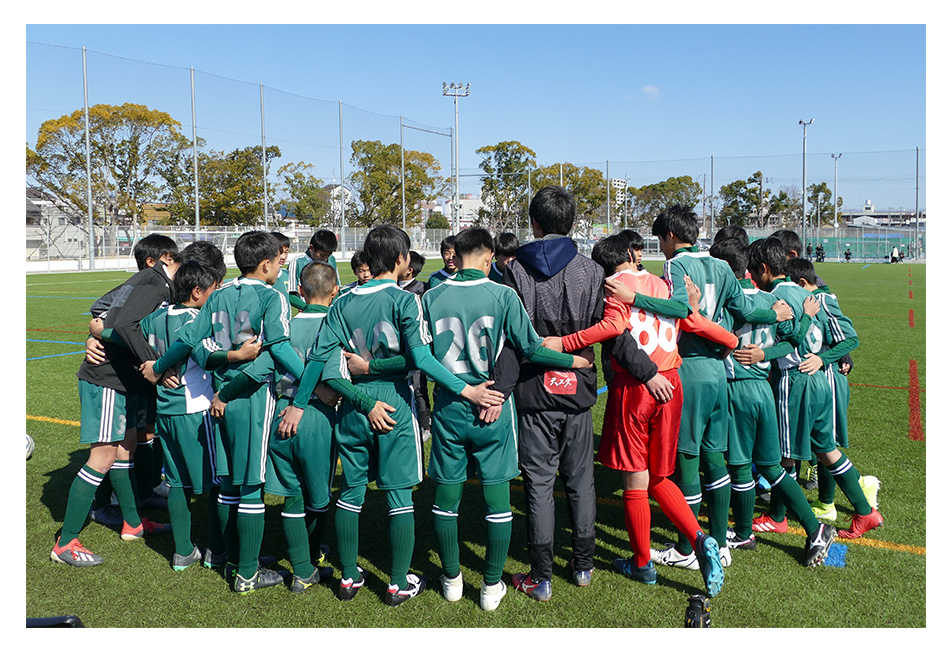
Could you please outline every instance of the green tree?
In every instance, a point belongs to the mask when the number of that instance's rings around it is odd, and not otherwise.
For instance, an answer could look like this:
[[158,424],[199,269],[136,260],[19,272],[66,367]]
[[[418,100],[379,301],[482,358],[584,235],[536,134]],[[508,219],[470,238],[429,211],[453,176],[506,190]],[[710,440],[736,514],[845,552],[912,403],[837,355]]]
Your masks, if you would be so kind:
[[651,225],[659,212],[675,204],[679,204],[690,207],[696,206],[701,199],[702,187],[692,177],[685,175],[676,177],[671,177],[663,181],[638,187],[629,187],[628,191],[631,201],[631,212],[632,224],[628,225],[645,229]]
[[278,203],[288,214],[294,216],[300,221],[315,227],[323,226],[327,220],[327,214],[330,207],[331,198],[329,192],[323,188],[324,184],[322,180],[315,177],[309,172],[314,166],[303,162],[285,164],[278,171],[279,182],[277,188],[280,195]]
[[[404,193],[401,183],[401,160],[399,144],[384,145],[381,141],[361,141],[352,141],[352,153],[351,160],[354,170],[348,177],[356,201],[353,213],[348,206],[348,224],[370,227],[382,224],[402,225]],[[405,201],[407,226],[419,223],[421,214],[419,204],[433,200],[447,185],[446,180],[438,176],[441,167],[437,159],[429,153],[410,150],[403,150],[403,166],[405,170]]]
[[842,198],[836,198],[835,210],[832,201],[832,191],[824,181],[823,183],[810,185],[808,188],[807,201],[809,205],[809,218],[814,225],[816,214],[818,208],[821,224],[833,224],[836,211],[840,211],[842,206]]
[[447,217],[441,213],[431,212],[429,217],[425,225],[425,229],[451,229],[450,223]]
[[527,224],[527,212],[529,196],[529,174],[536,166],[534,151],[516,141],[507,141],[477,149],[476,153],[483,156],[479,166],[483,173],[481,196],[485,208],[480,211],[479,224],[495,232],[516,230],[518,226]]
[[[98,104],[89,108],[90,181],[95,216],[103,215],[108,224],[141,220],[144,205],[158,201],[166,190],[163,173],[192,143],[180,133],[181,124],[168,114],[142,105],[127,103],[120,106]],[[80,216],[88,212],[87,192],[85,118],[83,109],[43,123],[38,132],[35,151],[26,148],[26,171],[40,189],[51,195]]]

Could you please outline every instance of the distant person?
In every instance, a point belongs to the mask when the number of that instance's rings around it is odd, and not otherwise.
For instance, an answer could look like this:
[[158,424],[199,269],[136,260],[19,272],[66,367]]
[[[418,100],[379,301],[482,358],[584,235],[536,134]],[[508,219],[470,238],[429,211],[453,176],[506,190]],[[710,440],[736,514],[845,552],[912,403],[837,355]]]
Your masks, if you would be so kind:
[[850,248],[847,248],[844,253],[844,255],[846,262],[850,262],[852,255]]
[[899,251],[897,246],[892,247],[891,256],[891,263],[898,263],[899,261]]

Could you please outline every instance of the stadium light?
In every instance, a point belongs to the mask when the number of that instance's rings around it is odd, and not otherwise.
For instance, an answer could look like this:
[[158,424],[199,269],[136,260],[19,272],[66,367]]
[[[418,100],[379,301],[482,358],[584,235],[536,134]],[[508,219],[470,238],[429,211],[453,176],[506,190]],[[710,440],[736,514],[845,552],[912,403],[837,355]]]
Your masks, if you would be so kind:
[[455,83],[449,83],[443,82],[443,95],[454,98],[455,120],[454,140],[455,138],[454,155],[455,180],[454,197],[452,208],[454,233],[458,233],[459,229],[460,212],[459,199],[458,130],[458,97],[468,97],[471,84]]
[[833,200],[834,219],[833,224],[837,235],[838,226],[839,228],[837,217],[837,169],[838,159],[843,155],[840,153],[838,154],[832,154],[831,156],[834,160],[834,177]]
[[[815,119],[811,119],[807,122],[801,119],[799,123],[803,128],[803,144],[802,167],[802,234],[804,245],[807,241],[806,222],[807,218],[806,207],[806,139],[807,127],[813,123]],[[800,257],[803,252],[799,252]]]

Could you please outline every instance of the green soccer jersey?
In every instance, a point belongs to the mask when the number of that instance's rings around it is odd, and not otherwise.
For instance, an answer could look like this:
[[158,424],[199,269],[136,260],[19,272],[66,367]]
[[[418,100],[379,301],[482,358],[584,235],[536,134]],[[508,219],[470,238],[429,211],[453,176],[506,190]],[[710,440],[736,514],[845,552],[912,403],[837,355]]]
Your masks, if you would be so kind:
[[[823,329],[818,322],[824,311],[820,310],[816,317],[811,320],[802,340],[794,350],[786,355],[777,359],[777,365],[780,370],[796,369],[808,353],[819,354],[823,343]],[[811,293],[785,277],[774,281],[770,291],[775,298],[784,300],[792,309],[794,314],[792,331],[797,332],[803,319],[810,319],[804,314],[803,303],[806,298],[810,297]]]
[[[754,344],[765,350],[777,343],[780,337],[787,336],[793,324],[789,320],[771,325],[765,324],[755,325],[727,313],[723,324],[724,328],[730,328],[738,339],[737,349],[743,349],[746,345]],[[750,366],[741,365],[731,356],[724,360],[727,380],[768,379],[771,363],[765,360]],[[754,309],[770,310],[776,300],[774,296],[755,287],[752,280],[742,278],[739,282],[744,293],[750,301]]]
[[[316,261],[306,252],[291,260],[288,266],[288,291],[300,294],[299,288],[301,273],[306,265]],[[333,267],[336,275],[338,285],[340,285],[340,279],[335,258],[332,254],[325,263]]]
[[275,283],[274,287],[287,297],[289,294],[290,278],[288,270],[282,268]]
[[829,292],[819,289],[812,292],[820,302],[822,309],[817,317],[823,327],[823,341],[818,353],[826,365],[834,364],[843,356],[849,353],[857,347],[859,343],[857,333],[851,320],[842,313],[835,295]]
[[[395,280],[373,280],[355,288],[334,302],[321,328],[317,346],[311,354],[309,360],[326,360],[322,379],[347,379],[346,361],[341,353],[341,349],[358,354],[366,360],[382,359],[400,356],[410,358],[410,349],[430,344],[431,338],[423,321],[419,296],[399,288]],[[358,375],[351,380],[356,384],[379,380],[397,380],[406,376],[404,372],[381,376]]]
[[433,289],[448,279],[452,277],[453,273],[448,272],[445,268],[443,268],[431,274],[427,282],[430,289]]
[[[214,394],[211,375],[205,371],[204,366],[211,351],[203,346],[194,347],[191,355],[172,369],[179,380],[179,386],[173,389],[158,385],[156,410],[158,415],[182,415],[202,412],[209,409]],[[200,312],[197,307],[189,307],[179,304],[162,308],[145,317],[140,323],[143,334],[159,355],[164,354],[171,345],[179,339],[179,330],[194,319]]]
[[[422,300],[424,317],[433,337],[432,349],[435,357],[444,367],[470,385],[477,385],[489,379],[490,374],[506,340],[510,340],[518,351],[528,359],[541,347],[543,340],[536,332],[517,294],[512,288],[493,282],[480,271],[463,269],[437,287],[425,293]],[[570,356],[564,366],[571,367]]]
[[[315,348],[321,327],[328,311],[327,307],[321,305],[309,304],[290,321],[290,343],[302,362],[306,361]],[[281,369],[282,373],[276,381],[276,393],[278,397],[282,396],[292,398],[296,396],[299,380],[291,374]]]
[[[710,256],[708,252],[700,252],[693,248],[676,250],[675,256],[665,262],[663,278],[667,281],[672,299],[689,306],[689,301],[683,275],[688,275],[701,291],[700,308],[704,315],[714,323],[722,324],[727,313],[747,321],[757,323],[775,321],[775,314],[770,310],[765,314],[754,311],[751,299],[745,295],[732,270],[726,262]],[[678,349],[682,358],[700,357],[713,358],[718,355],[718,346],[699,335],[682,331],[678,343]]]

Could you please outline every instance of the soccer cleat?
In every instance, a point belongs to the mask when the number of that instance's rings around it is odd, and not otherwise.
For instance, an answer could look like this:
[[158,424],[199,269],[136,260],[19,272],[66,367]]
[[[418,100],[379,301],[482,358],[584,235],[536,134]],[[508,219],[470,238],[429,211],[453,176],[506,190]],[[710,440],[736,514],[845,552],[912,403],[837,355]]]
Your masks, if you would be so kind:
[[724,568],[729,567],[732,563],[732,555],[729,546],[724,547],[720,547],[719,549],[721,566]]
[[167,509],[167,498],[159,495],[153,492],[153,494],[146,499],[138,501],[137,506],[138,510],[149,510],[156,509],[154,510]]
[[728,527],[727,534],[727,544],[729,548],[743,549],[746,550],[754,550],[756,547],[756,539],[755,535],[751,533],[748,537],[742,538],[737,535],[734,529]]
[[203,566],[210,569],[222,567],[227,563],[227,553],[224,551],[218,554],[213,553],[210,549],[206,549],[203,556],[202,561]]
[[817,466],[807,463],[803,463],[801,467],[801,472],[799,476],[799,480],[805,490],[812,490],[818,488],[818,473]]
[[310,576],[305,578],[297,575],[293,575],[290,586],[290,591],[294,593],[302,593],[311,587],[325,581],[332,576],[332,570],[327,567],[315,567],[313,572]]
[[494,611],[499,605],[507,590],[505,583],[501,581],[492,585],[487,585],[483,582],[480,591],[480,606],[485,611]]
[[142,516],[140,525],[134,528],[124,521],[122,526],[121,539],[125,541],[135,541],[140,540],[147,536],[167,533],[171,531],[171,525],[154,522]]
[[820,565],[824,561],[828,554],[830,547],[834,541],[837,533],[836,528],[827,524],[820,524],[819,528],[807,537],[805,548],[804,565],[808,567],[814,567]]
[[360,588],[362,588],[365,582],[364,570],[358,566],[359,574],[358,579],[342,579],[338,588],[337,597],[339,600],[346,601],[352,600],[356,595]]
[[463,594],[464,584],[461,572],[452,578],[448,578],[444,575],[440,576],[440,580],[444,597],[447,601],[454,602],[461,600]]
[[782,522],[777,522],[771,518],[767,513],[753,519],[752,530],[756,532],[765,532],[786,533],[788,530],[788,521],[785,517]]
[[837,510],[834,503],[823,503],[819,501],[815,501],[811,503],[812,512],[818,520],[829,522],[834,522],[837,518]]
[[91,521],[107,526],[116,527],[123,525],[123,520],[121,512],[117,506],[110,504],[100,508],[90,510],[89,517]]
[[203,557],[201,550],[195,545],[192,552],[188,556],[183,556],[176,553],[173,554],[171,563],[173,571],[182,571],[196,563],[202,561]]
[[513,575],[512,580],[515,590],[522,592],[534,599],[541,601],[547,601],[551,599],[552,595],[551,580],[534,581],[531,574],[518,573]]
[[397,585],[389,585],[386,593],[384,597],[384,603],[389,606],[393,607],[398,606],[419,595],[426,587],[426,578],[409,572],[406,577],[408,585],[406,589],[400,590]]
[[862,515],[854,514],[852,520],[851,526],[847,529],[838,531],[838,537],[846,539],[853,539],[861,537],[867,532],[876,528],[883,524],[883,517],[877,509],[873,509],[871,513],[867,515]]
[[313,562],[315,567],[327,562],[330,550],[328,545],[324,544],[320,544],[319,549],[320,555]]
[[[237,564],[225,561],[223,574],[226,580],[233,581],[236,575],[238,566]],[[258,566],[262,568],[268,567],[276,562],[276,558],[273,556],[260,556],[258,559]],[[221,555],[226,558],[226,553]]]
[[284,576],[273,570],[263,567],[259,567],[255,573],[250,579],[246,579],[239,574],[235,574],[234,591],[240,595],[246,595],[256,590],[283,584],[284,580]]
[[695,542],[695,550],[708,595],[712,598],[718,594],[722,586],[724,579],[723,568],[720,555],[721,550],[715,538],[705,534],[701,531],[697,531]]
[[574,561],[571,562],[572,574],[572,579],[575,585],[582,587],[590,585],[592,579],[593,569],[581,570],[576,570],[574,566]]
[[52,561],[61,563],[76,567],[87,567],[96,566],[103,563],[103,559],[81,545],[79,541],[75,538],[63,546],[59,546],[59,537],[52,550],[50,556]]
[[422,442],[424,442],[428,441],[431,437],[431,432],[429,429],[425,429],[421,431]]
[[651,549],[650,553],[652,562],[658,565],[662,565],[695,570],[701,569],[696,554],[692,550],[689,554],[685,555],[677,551],[673,543],[667,543],[666,548],[661,550]]
[[874,476],[861,476],[859,480],[859,484],[868,502],[872,508],[877,510],[879,506],[877,497],[881,484],[879,479]]
[[169,487],[167,480],[163,479],[161,482],[153,488],[153,493],[156,495],[167,499],[169,492]]
[[657,575],[656,570],[652,561],[640,567],[636,566],[634,558],[618,558],[613,561],[612,566],[620,573],[639,582],[650,585],[656,584]]

